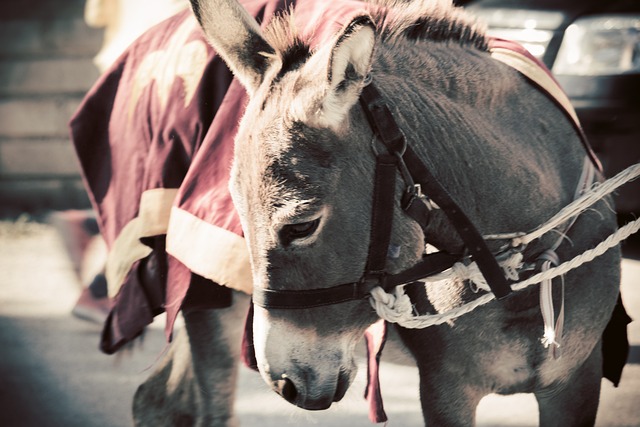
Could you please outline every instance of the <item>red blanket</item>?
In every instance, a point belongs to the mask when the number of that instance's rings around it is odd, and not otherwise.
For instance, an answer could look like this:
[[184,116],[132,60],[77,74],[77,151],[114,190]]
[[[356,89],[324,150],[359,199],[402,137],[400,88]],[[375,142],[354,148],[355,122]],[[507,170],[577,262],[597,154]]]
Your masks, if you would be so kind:
[[[167,333],[170,337],[174,319],[180,309],[225,307],[230,304],[230,288],[250,293],[252,289],[249,259],[240,224],[227,188],[233,151],[233,138],[246,102],[246,93],[206,41],[191,11],[185,11],[152,28],[131,45],[90,91],[71,121],[71,133],[91,199],[97,212],[100,226],[110,250],[107,272],[110,294],[115,300],[115,306],[105,325],[101,345],[103,352],[112,353],[139,334],[155,315],[167,310]],[[276,13],[295,6],[296,22],[302,23],[301,34],[310,36],[317,43],[328,38],[349,21],[351,15],[369,6],[357,0],[329,1],[243,0],[242,5],[263,25]]]

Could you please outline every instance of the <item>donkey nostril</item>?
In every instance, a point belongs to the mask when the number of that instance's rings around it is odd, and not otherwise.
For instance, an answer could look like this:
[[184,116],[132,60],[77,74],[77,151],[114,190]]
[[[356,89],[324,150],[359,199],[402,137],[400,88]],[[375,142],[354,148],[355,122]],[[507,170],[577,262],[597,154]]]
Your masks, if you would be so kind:
[[285,377],[281,380],[277,380],[277,389],[280,395],[290,403],[294,403],[296,399],[297,395],[297,391],[294,384],[290,379]]

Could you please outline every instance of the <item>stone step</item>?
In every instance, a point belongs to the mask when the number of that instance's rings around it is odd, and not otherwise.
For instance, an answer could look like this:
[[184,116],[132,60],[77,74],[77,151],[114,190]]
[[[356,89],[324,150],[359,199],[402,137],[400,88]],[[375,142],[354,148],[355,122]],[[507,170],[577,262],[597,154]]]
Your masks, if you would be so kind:
[[0,210],[28,211],[45,209],[89,207],[88,199],[79,175],[79,166],[69,139],[68,122],[86,92],[99,75],[91,61],[102,45],[103,29],[90,29],[82,18],[86,0],[0,0]]
[[82,17],[86,0],[2,0],[0,3],[0,21],[7,20],[14,20],[28,18],[36,18],[42,20],[50,20],[55,17],[60,16],[67,16]]
[[99,72],[90,59],[84,58],[53,58],[51,59],[30,59],[8,60],[0,62],[0,96],[48,95],[69,93],[84,94],[93,84],[99,76]]
[[0,137],[9,138],[68,137],[69,133],[67,123],[81,102],[82,96],[53,96],[51,97],[17,98],[10,98],[0,99]]
[[52,140],[6,140],[0,142],[0,179],[39,179],[79,177],[80,170],[74,149],[70,141],[63,139],[56,139]]
[[45,21],[30,19],[11,21],[0,21],[0,58],[27,58],[35,56],[44,57],[84,57],[89,58],[93,56],[99,51],[102,41],[103,30],[89,28],[81,17],[76,18],[62,18]]
[[51,209],[82,209],[90,207],[89,199],[80,178],[69,178],[67,179],[44,179],[22,180],[0,180],[0,214],[5,214],[13,212],[32,212]]

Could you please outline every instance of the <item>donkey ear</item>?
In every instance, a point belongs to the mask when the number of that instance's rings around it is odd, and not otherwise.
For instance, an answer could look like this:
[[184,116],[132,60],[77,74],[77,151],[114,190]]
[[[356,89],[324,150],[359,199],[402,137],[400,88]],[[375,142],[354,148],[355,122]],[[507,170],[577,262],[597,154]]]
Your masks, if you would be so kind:
[[253,17],[235,0],[190,0],[194,13],[200,24],[208,41],[214,48],[245,87],[250,95],[254,93],[263,81],[263,77],[269,65],[269,57],[276,52],[263,37],[261,29]]
[[321,98],[321,109],[317,113],[316,120],[318,125],[339,128],[347,116],[352,107],[357,103],[365,80],[370,70],[375,43],[375,26],[369,16],[358,16],[351,21],[334,40],[333,44],[328,45],[318,51],[307,65],[311,72],[326,65],[326,78],[327,86]]
[[332,88],[336,90],[344,89],[349,85],[362,83],[369,71],[371,64],[371,60],[375,43],[375,26],[369,16],[358,16],[351,21],[338,36],[330,53],[328,73],[328,80]]

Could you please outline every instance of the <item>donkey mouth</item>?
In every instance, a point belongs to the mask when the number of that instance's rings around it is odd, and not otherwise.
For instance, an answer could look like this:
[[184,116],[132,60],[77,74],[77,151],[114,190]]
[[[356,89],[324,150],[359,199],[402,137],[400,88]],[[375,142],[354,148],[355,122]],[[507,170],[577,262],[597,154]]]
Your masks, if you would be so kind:
[[315,401],[307,401],[296,403],[296,406],[306,410],[313,411],[319,411],[329,409],[333,401],[329,400],[319,400]]

